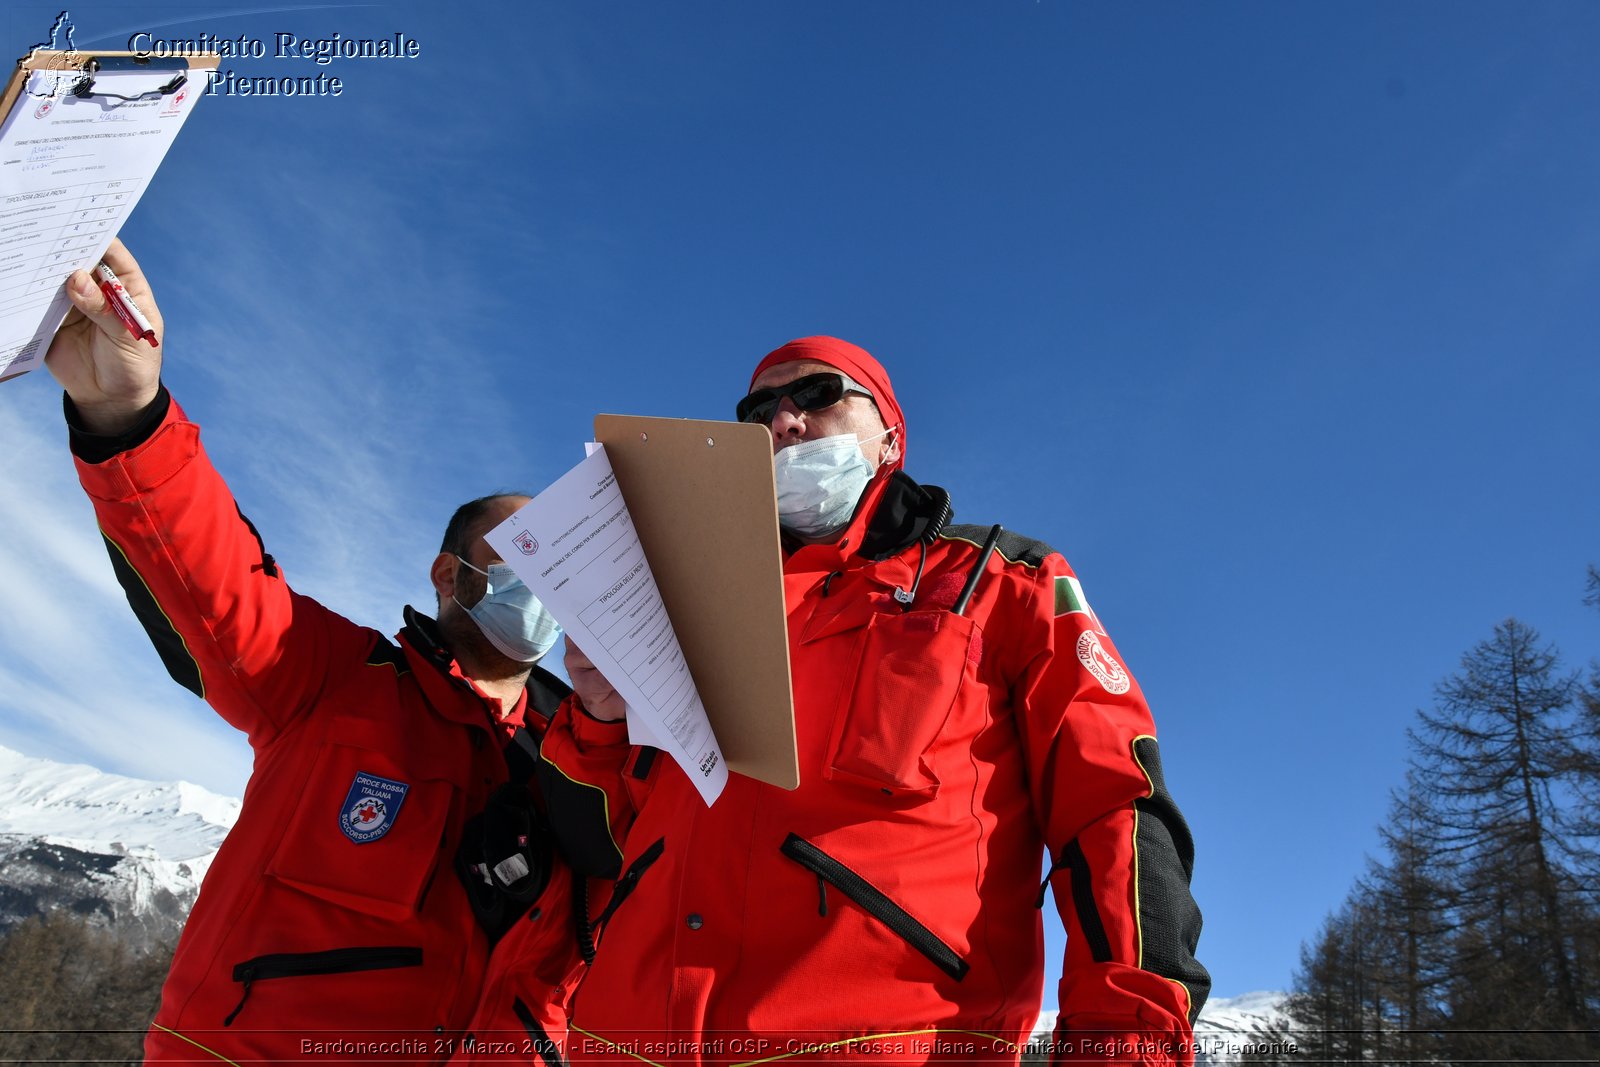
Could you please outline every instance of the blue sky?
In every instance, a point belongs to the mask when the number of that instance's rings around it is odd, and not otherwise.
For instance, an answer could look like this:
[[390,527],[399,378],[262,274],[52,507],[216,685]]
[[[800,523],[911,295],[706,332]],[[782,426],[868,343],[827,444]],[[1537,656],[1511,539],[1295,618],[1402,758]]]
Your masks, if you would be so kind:
[[[1200,951],[1222,995],[1287,986],[1300,947],[1360,871],[1405,759],[1405,729],[1464,651],[1513,614],[1561,645],[1573,667],[1600,651],[1600,615],[1581,604],[1585,565],[1599,560],[1600,141],[1599,7],[1589,3],[798,3],[563,3],[295,6],[131,2],[71,6],[80,48],[125,48],[129,35],[305,38],[410,35],[416,60],[224,60],[240,76],[340,76],[340,98],[203,98],[123,235],[152,277],[168,324],[166,379],[292,582],[361,622],[393,631],[401,603],[431,604],[425,572],[452,506],[487,490],[542,487],[579,458],[595,412],[727,418],[759,356],[792,336],[827,331],[861,343],[888,364],[909,419],[911,474],[951,489],[961,522],[1002,523],[1062,549],[1154,705],[1170,784],[1198,839],[1195,888],[1208,920]],[[57,390],[39,373],[0,388],[0,744],[34,755],[241,792],[249,747],[167,678],[122,603],[66,455]],[[0,17],[12,53],[43,37],[60,6],[14,2]]]

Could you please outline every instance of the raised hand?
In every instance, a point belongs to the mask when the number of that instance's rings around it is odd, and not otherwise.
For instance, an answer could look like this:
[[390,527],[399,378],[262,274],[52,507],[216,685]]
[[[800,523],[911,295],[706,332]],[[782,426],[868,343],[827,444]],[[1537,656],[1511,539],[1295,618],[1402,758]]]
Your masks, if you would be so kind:
[[[89,271],[77,270],[64,283],[73,306],[52,341],[44,363],[75,404],[85,429],[95,433],[116,434],[131,427],[156,396],[160,385],[161,349],[133,336],[121,322]],[[159,342],[165,327],[148,284],[137,262],[119,240],[114,240],[102,259],[117,275],[129,295],[151,323]]]

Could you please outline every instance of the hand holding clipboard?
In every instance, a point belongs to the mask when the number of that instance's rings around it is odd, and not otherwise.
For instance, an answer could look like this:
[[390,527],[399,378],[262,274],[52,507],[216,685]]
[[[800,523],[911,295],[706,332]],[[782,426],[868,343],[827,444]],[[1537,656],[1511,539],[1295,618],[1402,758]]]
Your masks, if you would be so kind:
[[[75,405],[82,428],[98,434],[116,434],[131,428],[159,393],[162,360],[159,347],[131,334],[110,298],[88,270],[76,270],[64,285],[72,306],[50,345],[44,363]],[[158,342],[165,327],[149,285],[136,260],[119,240],[113,239],[103,259],[144,314]]]
[[[0,266],[0,382],[38,367],[53,337],[76,303],[62,285],[73,270],[94,268],[145,192],[165,154],[202,93],[197,73],[215,67],[218,56],[150,58],[131,54],[36,50],[23,60],[0,96],[0,223],[13,253]],[[119,300],[137,333],[156,341],[155,324],[139,325],[139,314]]]

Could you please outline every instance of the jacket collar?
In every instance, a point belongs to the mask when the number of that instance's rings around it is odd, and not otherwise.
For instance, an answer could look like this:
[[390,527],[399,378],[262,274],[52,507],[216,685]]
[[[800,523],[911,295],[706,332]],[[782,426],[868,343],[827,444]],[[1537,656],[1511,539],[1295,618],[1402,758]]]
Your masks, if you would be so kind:
[[846,530],[833,542],[805,545],[785,535],[784,546],[791,558],[802,557],[809,563],[823,565],[829,570],[838,569],[853,555],[874,562],[888,559],[918,543],[931,544],[954,516],[948,493],[940,487],[921,485],[899,469],[872,481],[864,492],[861,504]]
[[879,561],[889,558],[916,544],[930,545],[954,515],[947,491],[939,487],[920,485],[902,471],[896,470],[886,480],[886,487],[877,501],[860,543],[859,554],[870,560]]
[[405,605],[403,612],[405,625],[399,636],[435,668],[447,674],[453,673],[454,659],[444,647],[436,620],[417,611],[411,605]]
[[[413,660],[419,660],[429,669],[413,671],[432,703],[452,718],[481,725],[485,723],[483,700],[443,643],[436,620],[407,605],[403,613],[405,625],[398,636],[402,645]],[[571,691],[570,687],[550,672],[535,663],[525,685],[529,709],[548,719]]]

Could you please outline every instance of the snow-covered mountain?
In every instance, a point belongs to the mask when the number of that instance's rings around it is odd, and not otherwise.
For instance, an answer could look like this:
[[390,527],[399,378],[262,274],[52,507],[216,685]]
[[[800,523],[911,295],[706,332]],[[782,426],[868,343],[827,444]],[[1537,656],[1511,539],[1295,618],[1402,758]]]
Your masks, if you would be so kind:
[[[1288,996],[1285,992],[1258,991],[1227,998],[1213,998],[1203,1007],[1195,1025],[1195,1035],[1197,1047],[1196,1067],[1217,1066],[1257,1062],[1266,1054],[1280,1055],[1296,1051],[1283,1046],[1284,1036],[1293,1024],[1284,1011]],[[1276,1044],[1270,1049],[1262,1046]]]
[[[1273,1040],[1271,1034],[1289,1026],[1289,1021],[1282,1011],[1288,994],[1262,991],[1248,993],[1229,998],[1211,998],[1202,1009],[1194,1028],[1196,1067],[1230,1067],[1258,1060],[1264,1050],[1260,1046]],[[1048,1049],[1057,1018],[1057,1011],[1046,1011],[1042,1015],[1031,1039],[1032,1049]],[[1280,1047],[1275,1052],[1288,1051]]]
[[0,746],[0,932],[28,917],[64,907],[118,932],[135,944],[148,945],[175,937],[224,836],[237,817],[240,803],[186,782],[155,783],[101,772],[88,766],[63,764],[25,756]]

